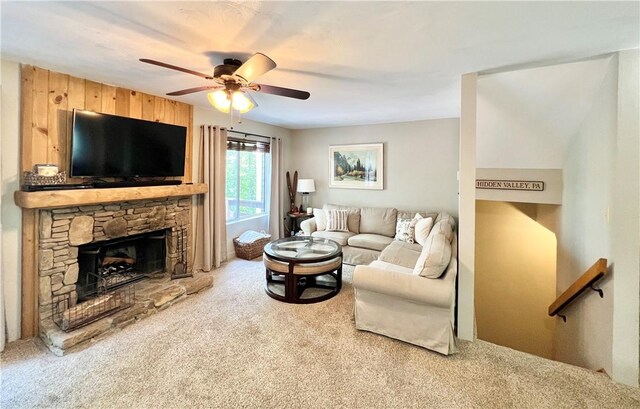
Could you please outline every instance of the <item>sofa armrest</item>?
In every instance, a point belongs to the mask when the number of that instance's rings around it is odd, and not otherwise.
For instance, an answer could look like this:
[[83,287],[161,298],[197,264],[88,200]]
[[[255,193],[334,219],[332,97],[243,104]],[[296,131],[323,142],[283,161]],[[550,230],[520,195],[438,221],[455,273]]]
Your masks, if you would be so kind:
[[305,220],[300,223],[300,227],[303,231],[305,236],[311,236],[311,233],[317,230],[316,222],[314,218],[310,218]]
[[392,271],[384,270],[369,266],[357,265],[353,274],[353,286],[357,289],[367,290],[373,292],[412,301],[420,304],[431,305],[443,308],[450,308],[453,303],[455,295],[455,282],[449,280],[425,278],[420,276]]

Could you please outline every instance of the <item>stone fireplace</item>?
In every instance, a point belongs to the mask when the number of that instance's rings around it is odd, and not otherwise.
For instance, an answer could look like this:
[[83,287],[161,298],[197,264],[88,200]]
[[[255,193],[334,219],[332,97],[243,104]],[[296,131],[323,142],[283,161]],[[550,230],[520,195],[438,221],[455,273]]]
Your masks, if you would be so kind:
[[[193,278],[171,281],[170,277],[175,265],[190,254],[191,245],[189,241],[191,198],[169,198],[131,201],[96,205],[78,206],[39,210],[38,270],[39,290],[38,304],[40,336],[54,353],[61,355],[70,348],[102,333],[129,323],[136,319],[167,307],[173,302],[212,284],[210,275],[199,275]],[[69,307],[93,298],[91,280],[110,274],[122,274],[128,285],[135,285],[135,304],[125,310],[70,333],[64,333],[52,322],[53,306],[63,299]]]

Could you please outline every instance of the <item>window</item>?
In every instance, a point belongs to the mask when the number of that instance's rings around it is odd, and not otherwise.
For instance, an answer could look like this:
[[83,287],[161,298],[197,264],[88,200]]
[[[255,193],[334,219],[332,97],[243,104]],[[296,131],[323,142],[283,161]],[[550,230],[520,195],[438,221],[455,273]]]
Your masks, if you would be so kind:
[[264,214],[267,212],[266,206],[268,191],[266,184],[266,176],[269,169],[269,144],[259,142],[229,138],[227,145],[226,162],[226,178],[227,222],[240,220]]

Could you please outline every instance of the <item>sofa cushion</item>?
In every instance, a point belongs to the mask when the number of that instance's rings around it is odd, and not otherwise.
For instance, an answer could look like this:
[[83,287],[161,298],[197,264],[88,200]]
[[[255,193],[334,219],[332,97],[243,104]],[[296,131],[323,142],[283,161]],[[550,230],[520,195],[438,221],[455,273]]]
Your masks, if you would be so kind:
[[400,219],[412,219],[416,214],[420,214],[423,218],[431,217],[435,220],[437,218],[438,214],[437,212],[415,211],[410,211],[397,209],[397,218]]
[[318,231],[322,231],[326,230],[326,214],[323,209],[315,208],[313,210],[314,218],[316,222],[316,227]]
[[394,237],[397,217],[397,209],[393,208],[373,208],[367,207],[360,209],[360,233],[378,234],[389,237]]
[[338,243],[342,246],[346,246],[349,238],[355,235],[355,233],[351,232],[324,231],[317,231],[312,233],[312,237],[317,237],[324,238],[336,241]]
[[348,214],[346,210],[340,210],[333,209],[326,211],[327,218],[327,222],[326,231],[335,231],[348,232],[349,230],[347,226],[347,218]]
[[446,223],[440,223],[438,228],[434,227],[428,238],[416,263],[414,270],[414,274],[429,278],[439,278],[443,274],[450,262],[452,253],[450,238],[453,235],[451,225]]
[[369,264],[369,266],[377,268],[383,270],[388,271],[392,271],[407,274],[412,274],[413,272],[411,268],[407,268],[402,266],[391,263],[385,262],[380,260],[376,260]]
[[423,247],[432,229],[433,225],[433,218],[429,217],[418,220],[414,229],[414,241]]
[[375,234],[360,234],[353,236],[348,239],[348,245],[351,246],[360,248],[371,249],[381,251],[390,244],[393,240],[392,238]]
[[402,266],[413,270],[421,254],[422,246],[414,244],[394,240],[390,245],[385,248],[379,256],[378,260]]
[[342,247],[343,251],[343,263],[351,265],[368,265],[373,261],[377,260],[380,254],[380,251],[369,249],[360,248],[346,245]]
[[357,234],[360,233],[360,209],[358,208],[351,207],[339,205],[326,204],[322,207],[325,213],[329,210],[333,209],[342,210],[347,210],[348,214],[347,222],[348,230]]
[[456,225],[456,221],[455,220],[452,216],[445,212],[442,212],[438,214],[437,218],[434,219],[434,225],[438,223],[439,222],[445,222],[451,225],[453,231],[454,230],[455,230]]

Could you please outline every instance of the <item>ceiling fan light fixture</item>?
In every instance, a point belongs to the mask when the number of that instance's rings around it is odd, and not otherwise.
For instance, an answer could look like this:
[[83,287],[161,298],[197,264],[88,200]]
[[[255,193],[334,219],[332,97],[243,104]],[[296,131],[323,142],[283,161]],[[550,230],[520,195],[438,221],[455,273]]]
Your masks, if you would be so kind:
[[208,93],[207,97],[211,105],[220,111],[224,113],[230,113],[231,103],[225,90],[216,90],[218,91]]
[[302,100],[307,100],[310,96],[309,92],[269,85],[253,83],[254,79],[276,68],[276,63],[269,57],[261,53],[256,53],[243,63],[239,60],[228,58],[224,60],[224,64],[215,66],[213,76],[159,61],[144,58],[140,59],[141,62],[193,75],[213,81],[212,85],[200,86],[176,91],[168,93],[169,96],[183,96],[188,94],[216,89],[216,91],[207,93],[207,98],[212,106],[223,113],[230,113],[233,119],[235,110],[239,115],[250,111],[258,105],[251,95],[250,91],[258,92]]
[[251,100],[240,91],[237,91],[232,94],[232,107],[236,110],[243,114],[253,109],[255,105]]

